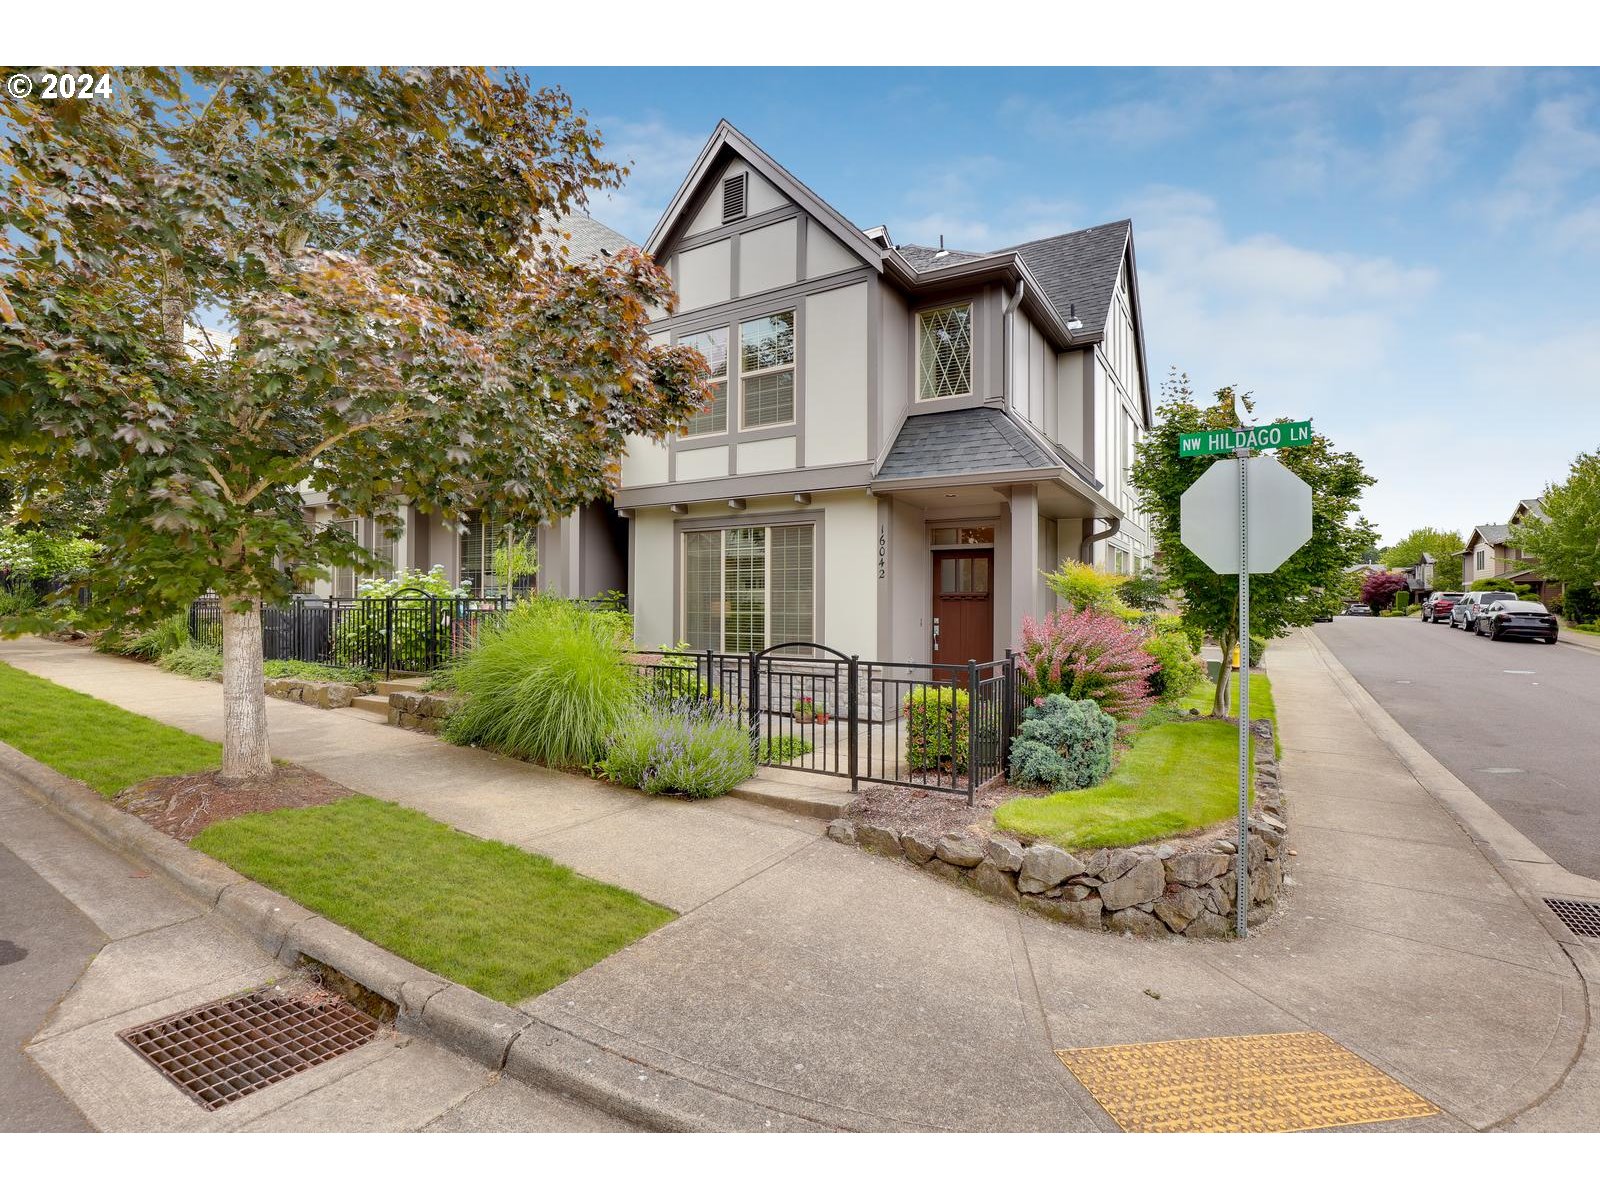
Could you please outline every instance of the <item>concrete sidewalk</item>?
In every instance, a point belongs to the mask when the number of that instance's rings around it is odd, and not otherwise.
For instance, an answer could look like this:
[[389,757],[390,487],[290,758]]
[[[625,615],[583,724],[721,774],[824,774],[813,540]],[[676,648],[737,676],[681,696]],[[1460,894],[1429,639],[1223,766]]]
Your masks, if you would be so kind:
[[[373,1042],[210,1113],[199,1106],[120,1041],[117,1031],[285,978],[284,967],[218,916],[150,871],[119,855],[7,783],[0,780],[0,850],[24,868],[52,903],[63,906],[93,935],[76,977],[61,977],[49,1004],[7,1014],[28,1021],[13,1030],[31,1064],[60,1090],[53,1105],[5,1090],[0,1130],[89,1128],[123,1132],[224,1131],[602,1131],[628,1128],[611,1117],[560,1096],[505,1078],[423,1039],[384,1032]],[[37,939],[58,936],[59,922],[41,926],[36,911],[7,910],[1,915],[8,940],[25,940],[47,953]],[[5,976],[20,964],[0,964],[0,993],[8,990]]]
[[[1434,1101],[1442,1116],[1378,1128],[1485,1128],[1509,1122],[1552,1091],[1578,1099],[1553,1120],[1589,1128],[1582,1072],[1567,1080],[1589,1020],[1583,980],[1543,919],[1358,709],[1308,637],[1275,644],[1269,659],[1285,739],[1284,784],[1291,810],[1294,885],[1279,917],[1244,943],[1141,942],[1055,926],[821,837],[821,823],[732,800],[693,804],[650,799],[363,720],[269,699],[274,751],[366,793],[410,805],[467,831],[546,853],[586,874],[631,888],[685,914],[676,921],[523,1007],[544,1021],[647,1066],[832,1127],[854,1129],[1111,1129],[1115,1126],[1052,1054],[1058,1048],[1189,1037],[1318,1029]],[[212,738],[220,735],[220,689],[73,647],[27,640],[0,644],[0,658],[69,686]]]

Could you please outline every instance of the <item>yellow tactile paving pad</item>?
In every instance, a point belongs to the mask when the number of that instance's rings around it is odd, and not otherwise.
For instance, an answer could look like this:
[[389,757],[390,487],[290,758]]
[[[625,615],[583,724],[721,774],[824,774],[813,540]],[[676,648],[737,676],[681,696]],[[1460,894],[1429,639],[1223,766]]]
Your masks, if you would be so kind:
[[1438,1108],[1322,1033],[1308,1032],[1208,1038],[1057,1050],[1057,1056],[1125,1132],[1275,1132],[1317,1129],[1437,1115]]

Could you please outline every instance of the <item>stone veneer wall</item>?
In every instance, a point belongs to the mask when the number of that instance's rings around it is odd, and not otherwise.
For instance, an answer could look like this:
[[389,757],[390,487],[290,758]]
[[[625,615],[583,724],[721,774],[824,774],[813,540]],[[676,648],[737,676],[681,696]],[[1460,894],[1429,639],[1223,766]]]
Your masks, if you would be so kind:
[[270,678],[265,680],[265,691],[267,695],[325,709],[349,707],[357,696],[375,692],[375,685],[369,683],[357,684],[337,682],[304,680],[289,678]]
[[[900,858],[953,883],[960,883],[1048,918],[1091,929],[1147,935],[1230,936],[1234,929],[1238,847],[1232,837],[1175,839],[1159,844],[1098,851],[1080,857],[1045,841],[1026,844],[1009,834],[956,833],[935,838],[841,818],[828,825],[829,837],[886,856]],[[1252,927],[1274,913],[1283,883],[1287,819],[1273,746],[1271,721],[1252,721],[1256,797],[1247,844],[1251,906],[1246,919]]]
[[439,734],[455,703],[454,697],[416,692],[400,692],[389,695],[388,724],[432,734]]

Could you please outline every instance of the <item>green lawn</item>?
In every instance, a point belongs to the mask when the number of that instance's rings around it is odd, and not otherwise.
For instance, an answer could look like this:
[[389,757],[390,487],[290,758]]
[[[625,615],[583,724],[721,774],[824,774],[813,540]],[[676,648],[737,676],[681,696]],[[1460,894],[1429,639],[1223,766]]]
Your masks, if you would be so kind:
[[112,797],[127,786],[155,776],[186,774],[219,767],[222,759],[219,745],[0,663],[0,739],[27,755]]
[[[1281,741],[1270,679],[1260,668],[1252,669],[1250,677],[1250,707],[1252,720],[1269,719],[1273,721],[1275,755],[1281,756]],[[1203,714],[1209,714],[1214,696],[1214,683],[1206,678],[1181,700],[1179,707],[1185,712],[1192,708],[1198,709]],[[1238,689],[1236,676],[1229,690],[1229,715],[1238,718]]]
[[327,806],[252,814],[208,827],[191,844],[254,879],[405,958],[493,998],[510,1003],[543,993],[672,919],[672,913],[622,889],[590,880],[548,860],[505,844],[473,838],[411,810],[358,795]]
[[[1126,846],[1170,836],[1217,823],[1237,812],[1238,726],[1220,721],[1168,721],[1150,724],[1138,734],[1109,777],[1096,787],[1014,800],[995,810],[995,822],[1000,828],[1053,841],[1069,849]],[[1258,671],[1251,674],[1251,717],[1275,717],[1269,678]],[[1184,698],[1179,708],[1209,711],[1213,687],[1208,680]],[[1237,690],[1231,696],[1233,714],[1237,713]]]

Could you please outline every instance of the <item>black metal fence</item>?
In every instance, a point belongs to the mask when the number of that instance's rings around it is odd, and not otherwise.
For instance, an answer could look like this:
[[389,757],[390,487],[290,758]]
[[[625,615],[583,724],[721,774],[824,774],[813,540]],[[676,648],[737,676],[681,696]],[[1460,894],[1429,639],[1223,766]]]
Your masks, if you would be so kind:
[[[287,659],[367,669],[387,675],[423,674],[436,670],[465,648],[484,623],[516,604],[516,597],[461,598],[432,596],[416,588],[383,598],[329,598],[299,595],[286,604],[262,606],[263,655],[269,659]],[[189,614],[190,635],[203,644],[221,645],[221,601],[213,595],[194,601]]]
[[979,788],[1004,775],[1011,740],[1020,722],[1024,704],[1013,654],[993,662],[958,665],[863,660],[814,643],[789,643],[746,654],[684,651],[636,654],[633,662],[653,694],[667,701],[694,699],[748,722],[758,762],[764,766],[848,778],[853,789],[866,781],[965,794],[971,802]]

